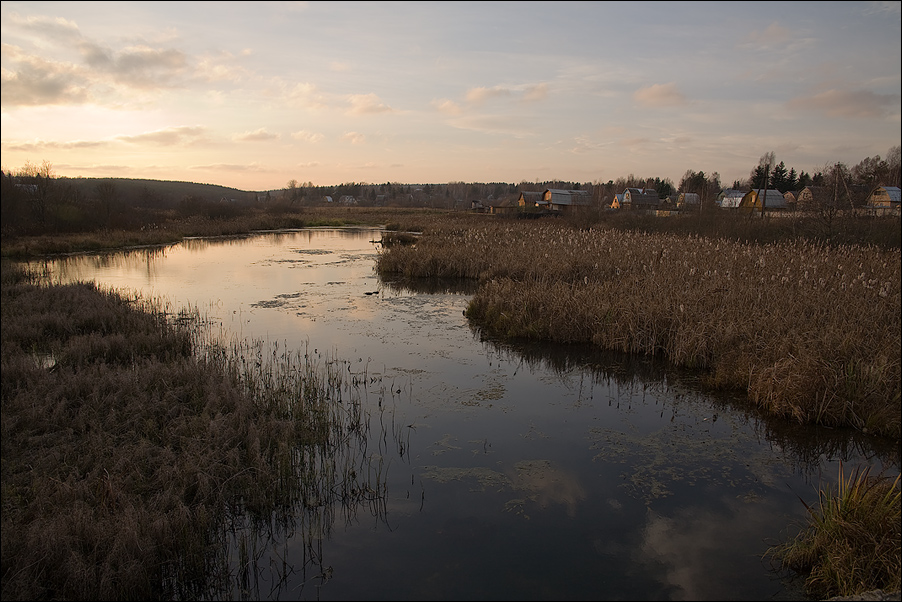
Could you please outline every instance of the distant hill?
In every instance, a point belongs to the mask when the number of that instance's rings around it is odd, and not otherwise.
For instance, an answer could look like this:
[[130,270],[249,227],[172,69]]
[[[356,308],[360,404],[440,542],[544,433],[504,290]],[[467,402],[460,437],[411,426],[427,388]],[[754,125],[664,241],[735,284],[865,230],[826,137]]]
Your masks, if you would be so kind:
[[117,193],[122,200],[136,202],[145,206],[158,206],[173,205],[188,197],[212,201],[226,199],[241,202],[252,202],[260,195],[266,194],[266,192],[245,191],[218,185],[178,181],[120,178],[79,178],[58,177],[57,182],[63,186],[72,186],[80,197],[89,198],[95,196],[97,187],[102,184],[114,184]]

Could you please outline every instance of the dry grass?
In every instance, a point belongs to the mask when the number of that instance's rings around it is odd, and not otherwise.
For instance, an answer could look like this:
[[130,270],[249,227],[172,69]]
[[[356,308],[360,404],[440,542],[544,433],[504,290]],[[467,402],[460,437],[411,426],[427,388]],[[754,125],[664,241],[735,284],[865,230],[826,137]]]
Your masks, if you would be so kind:
[[87,284],[45,286],[35,277],[4,265],[2,298],[2,599],[179,599],[228,597],[254,564],[241,558],[245,573],[233,574],[229,564],[230,545],[243,550],[249,534],[309,531],[306,541],[322,541],[338,511],[380,504],[379,470],[358,454],[367,424],[345,363],[310,353],[264,349],[260,344],[218,345],[194,313],[172,316],[149,301],[129,299]]
[[676,365],[707,370],[712,386],[745,389],[751,399],[768,413],[801,422],[850,427],[899,438],[900,434],[900,332],[900,250],[850,245],[831,246],[799,240],[769,244],[756,244],[696,236],[656,234],[601,228],[578,229],[558,220],[484,220],[480,223],[432,225],[415,245],[388,247],[381,252],[377,268],[384,278],[475,278],[481,285],[467,309],[467,316],[491,336],[594,344],[604,349],[663,356]]
[[819,501],[816,507],[807,506],[810,519],[793,540],[769,549],[768,555],[777,559],[783,568],[789,568],[806,575],[806,588],[809,595],[822,599],[838,596],[850,596],[877,589],[899,592],[902,572],[900,529],[900,480],[870,475],[869,470],[857,470],[846,476],[841,465],[837,490],[819,490]]

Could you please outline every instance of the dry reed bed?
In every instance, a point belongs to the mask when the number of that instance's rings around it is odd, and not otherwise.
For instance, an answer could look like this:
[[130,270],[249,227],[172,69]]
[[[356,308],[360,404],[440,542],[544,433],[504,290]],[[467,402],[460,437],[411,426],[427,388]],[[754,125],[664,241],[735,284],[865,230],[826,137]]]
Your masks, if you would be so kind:
[[713,386],[746,389],[750,398],[768,412],[803,422],[852,427],[894,437],[900,437],[900,251],[860,246],[833,247],[802,241],[758,245],[693,236],[642,233],[605,229],[577,229],[559,222],[485,222],[479,225],[433,227],[413,246],[394,246],[381,251],[377,268],[384,277],[458,277],[479,279],[481,286],[467,309],[467,316],[492,336],[586,343],[630,353],[661,354],[677,365],[708,370]]
[[230,548],[239,550],[238,567],[253,572],[247,541],[259,535],[250,525],[265,524],[264,532],[308,530],[306,541],[322,541],[341,507],[352,513],[359,504],[379,504],[379,474],[360,453],[367,425],[345,364],[329,358],[242,343],[226,347],[215,343],[195,315],[171,316],[150,301],[127,299],[87,284],[42,286],[27,278],[10,276],[5,265],[2,294],[2,599],[212,599],[231,595],[236,579],[248,580],[229,566]]

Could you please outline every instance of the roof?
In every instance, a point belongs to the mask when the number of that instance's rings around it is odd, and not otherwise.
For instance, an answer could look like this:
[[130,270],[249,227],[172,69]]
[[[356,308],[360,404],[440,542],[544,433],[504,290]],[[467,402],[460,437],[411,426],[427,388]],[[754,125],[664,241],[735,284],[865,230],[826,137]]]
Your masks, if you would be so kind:
[[679,202],[686,204],[700,204],[700,196],[696,193],[689,193],[685,192],[679,194]]
[[755,189],[746,193],[743,197],[741,202],[741,206],[751,206],[752,204],[756,207],[760,208],[759,198],[763,196],[765,203],[765,209],[785,209],[787,206],[787,202],[783,194],[779,190],[773,189],[767,189],[763,191]]
[[737,189],[725,189],[721,194],[718,201],[721,207],[728,208],[737,208],[739,205],[742,199],[748,191],[745,191]]
[[875,192],[876,195],[881,189],[886,192],[886,193],[889,198],[890,203],[899,204],[902,199],[902,190],[898,187],[888,186],[884,186],[879,188]]
[[658,194],[654,189],[626,188],[623,194],[623,201],[628,202],[634,207],[637,205],[653,205],[657,206],[660,202]]
[[555,205],[588,205],[590,199],[588,191],[580,190],[546,189],[542,196],[543,199]]

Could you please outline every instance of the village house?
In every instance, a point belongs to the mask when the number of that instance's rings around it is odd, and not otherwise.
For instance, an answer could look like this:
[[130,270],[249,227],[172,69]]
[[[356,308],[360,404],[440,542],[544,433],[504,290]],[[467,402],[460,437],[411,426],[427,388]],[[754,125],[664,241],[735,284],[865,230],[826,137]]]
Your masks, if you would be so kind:
[[696,193],[691,193],[683,192],[678,195],[676,203],[677,209],[682,210],[688,210],[699,209],[700,205],[700,196]]
[[518,200],[516,200],[510,197],[505,197],[505,198],[495,201],[490,202],[489,207],[489,214],[512,214],[517,212],[520,208]]
[[788,209],[785,197],[779,190],[773,189],[767,189],[763,191],[757,189],[746,192],[740,200],[738,208],[741,210],[760,213],[762,210],[762,199],[764,202],[764,211],[784,211]]
[[525,191],[520,193],[517,203],[520,208],[526,210],[537,208],[542,199],[542,193],[540,192]]
[[623,192],[621,203],[621,209],[628,209],[634,211],[656,211],[660,204],[659,194],[654,189],[628,188]]
[[590,205],[590,196],[588,191],[578,190],[546,189],[542,194],[539,206],[550,211],[557,212],[571,212]]
[[885,186],[880,186],[872,193],[867,200],[867,207],[869,211],[875,215],[891,215],[900,216],[902,213],[902,206],[900,206],[900,200],[902,200],[902,191],[899,187]]
[[783,195],[789,209],[791,210],[795,210],[797,206],[797,196],[799,191],[786,191]]
[[738,189],[724,189],[718,196],[717,203],[721,208],[728,209],[737,209],[745,195],[749,191]]
[[900,206],[900,200],[902,200],[902,191],[899,187],[885,186],[880,186],[872,193],[867,200],[867,208],[873,215],[882,216],[892,215],[897,216],[902,215],[902,206]]

